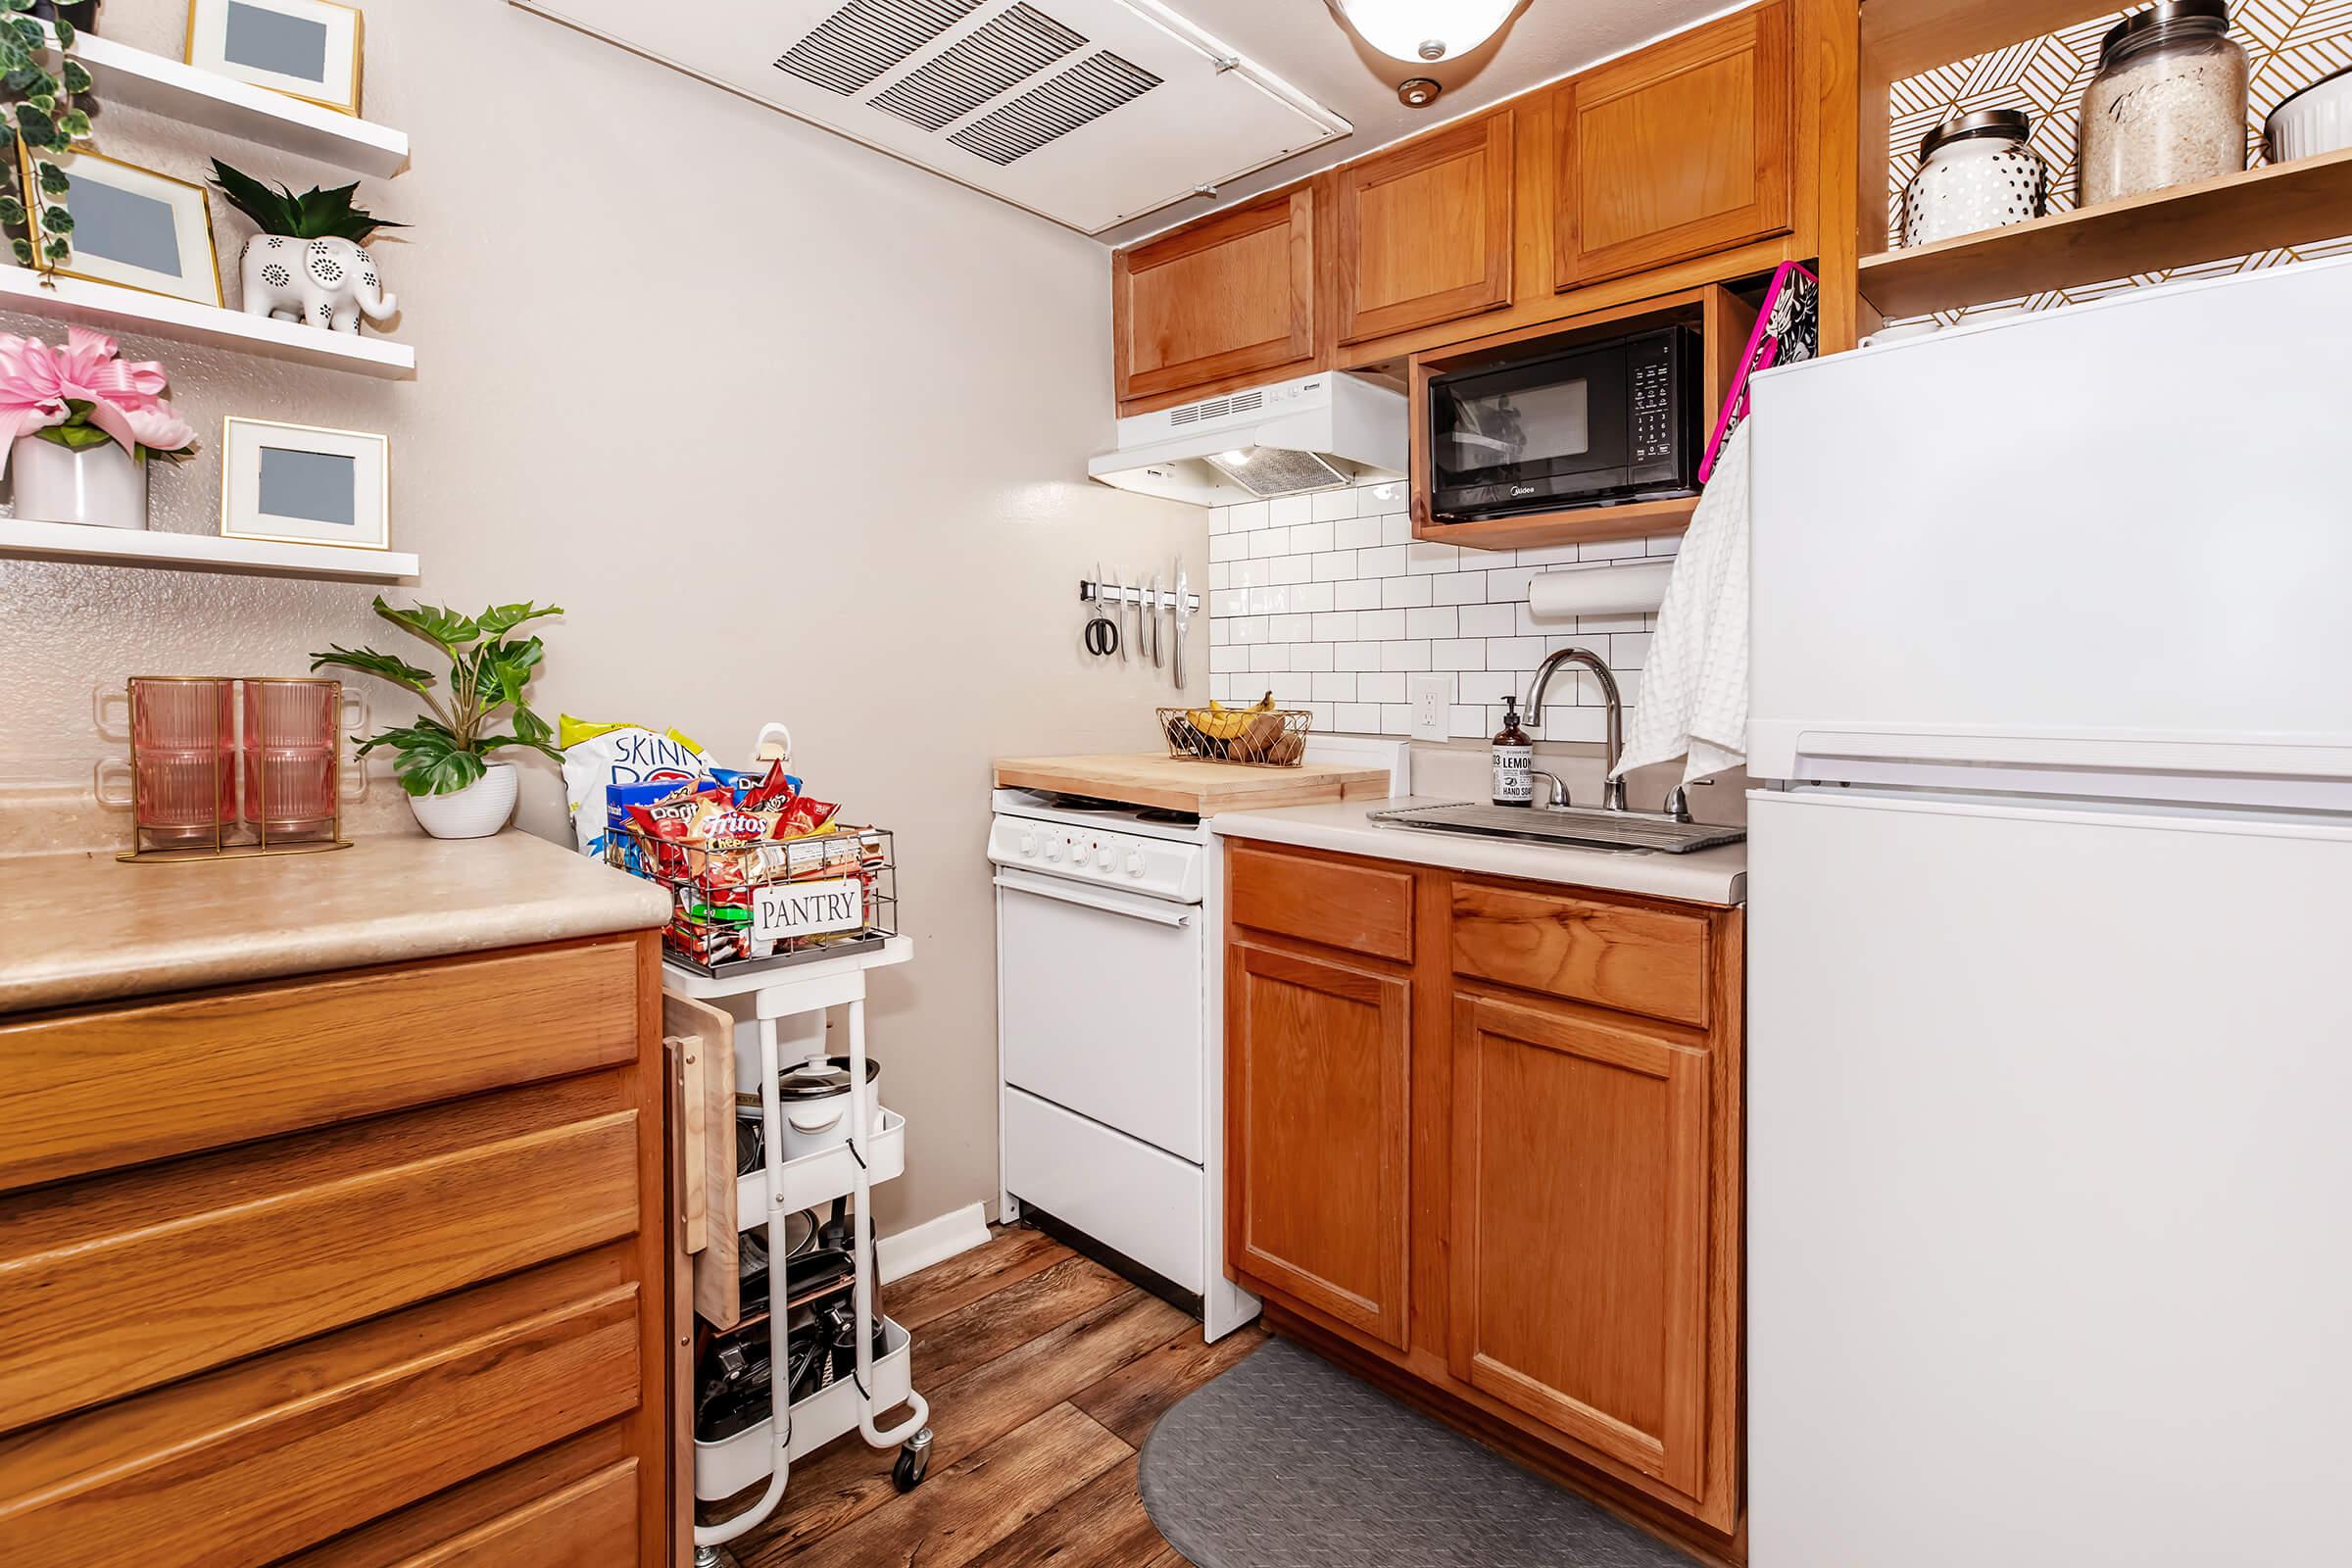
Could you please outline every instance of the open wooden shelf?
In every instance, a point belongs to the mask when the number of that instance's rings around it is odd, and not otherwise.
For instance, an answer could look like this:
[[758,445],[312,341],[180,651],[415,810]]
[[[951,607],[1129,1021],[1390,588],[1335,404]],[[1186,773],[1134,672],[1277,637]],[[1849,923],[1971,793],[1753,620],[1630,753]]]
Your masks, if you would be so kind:
[[244,575],[263,575],[366,582],[389,582],[416,576],[419,563],[416,555],[323,545],[225,539],[210,535],[109,528],[69,523],[0,518],[0,558],[43,559]]
[[138,110],[366,174],[388,177],[408,168],[411,144],[405,132],[239,81],[86,31],[77,35],[74,53],[93,74],[101,104]]
[[18,311],[120,333],[131,333],[262,356],[289,363],[388,379],[413,379],[416,363],[413,348],[395,341],[253,316],[172,297],[61,276],[46,282],[33,270],[0,265],[0,311]]
[[1698,503],[1698,496],[1533,514],[1527,516],[1449,523],[1417,523],[1413,537],[1431,543],[1449,543],[1466,548],[1493,550],[1544,547],[1679,533],[1687,528]]
[[1859,292],[1886,317],[1906,317],[2009,299],[2032,293],[2110,280],[2352,233],[2352,149],[2230,174],[1926,245],[1864,257],[1859,264]]

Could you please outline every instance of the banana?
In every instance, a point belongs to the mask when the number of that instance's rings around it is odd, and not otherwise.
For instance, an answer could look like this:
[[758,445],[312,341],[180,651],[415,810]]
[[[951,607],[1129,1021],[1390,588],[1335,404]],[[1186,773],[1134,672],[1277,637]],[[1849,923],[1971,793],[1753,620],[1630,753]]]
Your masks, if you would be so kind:
[[1228,743],[1245,735],[1259,715],[1274,710],[1274,696],[1269,690],[1256,705],[1248,709],[1229,709],[1213,698],[1207,708],[1188,710],[1186,716],[1193,726],[1209,739]]

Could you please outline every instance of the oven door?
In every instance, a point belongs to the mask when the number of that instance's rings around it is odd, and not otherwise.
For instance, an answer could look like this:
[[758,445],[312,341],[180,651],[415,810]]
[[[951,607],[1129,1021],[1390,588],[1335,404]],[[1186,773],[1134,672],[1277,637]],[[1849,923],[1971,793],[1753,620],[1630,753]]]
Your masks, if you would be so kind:
[[1041,1099],[1105,1124],[1198,1165],[1204,1158],[1204,934],[1201,908],[1064,879],[1005,868],[998,873],[1000,1034],[1004,1080]]
[[1511,366],[1434,379],[1428,392],[1434,511],[1440,515],[1487,515],[1554,505],[1624,487],[1628,481],[1629,427],[1628,353],[1623,344],[1609,344]]

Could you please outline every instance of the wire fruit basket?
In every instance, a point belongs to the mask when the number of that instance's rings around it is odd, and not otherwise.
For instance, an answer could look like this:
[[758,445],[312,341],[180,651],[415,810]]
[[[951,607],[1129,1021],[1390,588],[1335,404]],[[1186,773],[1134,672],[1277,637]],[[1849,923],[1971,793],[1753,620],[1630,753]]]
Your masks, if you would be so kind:
[[1274,708],[1270,698],[1249,709],[1229,709],[1213,704],[1207,709],[1163,708],[1155,710],[1172,758],[1202,760],[1261,766],[1298,766],[1302,761],[1313,715],[1308,710]]
[[662,886],[672,897],[672,917],[662,934],[665,954],[673,960],[708,977],[776,967],[878,947],[898,930],[894,836],[888,829],[844,826],[798,839],[742,845],[678,843],[614,823],[605,845],[606,863]]

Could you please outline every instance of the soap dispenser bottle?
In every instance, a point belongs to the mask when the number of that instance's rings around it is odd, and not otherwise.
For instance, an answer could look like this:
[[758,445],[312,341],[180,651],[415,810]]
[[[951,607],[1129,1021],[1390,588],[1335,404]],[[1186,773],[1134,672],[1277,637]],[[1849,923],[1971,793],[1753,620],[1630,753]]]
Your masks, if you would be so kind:
[[1533,803],[1533,747],[1531,739],[1521,727],[1514,697],[1506,696],[1506,710],[1502,727],[1494,737],[1492,743],[1492,799],[1496,806],[1531,808]]

